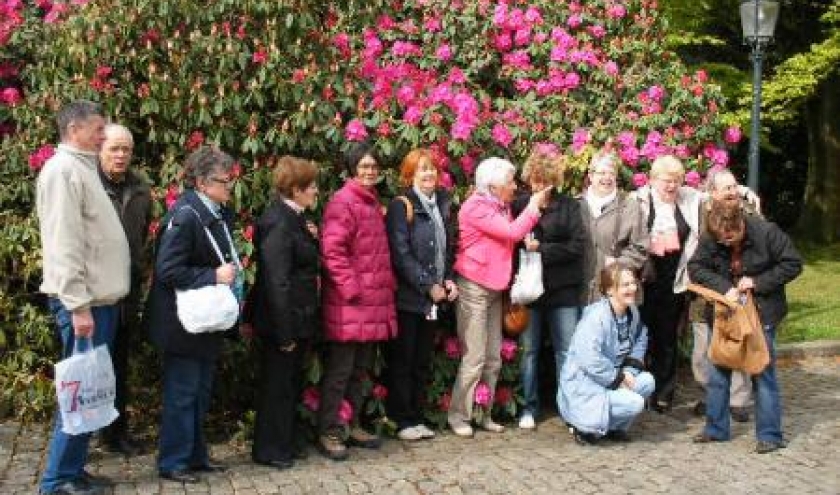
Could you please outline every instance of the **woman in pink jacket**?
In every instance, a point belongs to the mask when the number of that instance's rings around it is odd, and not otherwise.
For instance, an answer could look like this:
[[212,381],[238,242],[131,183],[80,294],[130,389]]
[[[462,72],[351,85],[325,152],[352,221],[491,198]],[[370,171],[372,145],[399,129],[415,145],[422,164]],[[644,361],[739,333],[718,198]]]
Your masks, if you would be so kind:
[[[457,333],[464,352],[453,388],[448,423],[455,434],[464,437],[473,436],[471,423],[475,388],[481,379],[493,392],[501,367],[500,350],[502,338],[502,299],[511,281],[513,248],[531,231],[540,218],[540,209],[545,203],[550,187],[532,195],[527,206],[515,221],[511,215],[509,207],[517,188],[514,181],[515,167],[509,161],[498,158],[490,158],[481,162],[475,172],[475,191],[464,203],[459,212],[459,238],[455,266],[459,296],[457,307]],[[493,421],[489,413],[483,417],[479,426],[487,431],[500,432],[505,428]]]
[[[396,337],[397,327],[394,294],[396,283],[392,270],[384,217],[375,187],[379,179],[380,165],[374,149],[369,143],[354,143],[345,153],[345,162],[349,177],[344,186],[334,194],[325,207],[322,223],[321,248],[323,271],[323,321],[326,346],[324,372],[320,386],[319,431],[318,447],[323,454],[332,460],[343,460],[348,456],[347,445],[378,449],[381,440],[360,427],[357,420],[363,401],[362,382],[372,365],[376,342]],[[346,395],[352,408],[349,436],[345,442],[339,410]]]

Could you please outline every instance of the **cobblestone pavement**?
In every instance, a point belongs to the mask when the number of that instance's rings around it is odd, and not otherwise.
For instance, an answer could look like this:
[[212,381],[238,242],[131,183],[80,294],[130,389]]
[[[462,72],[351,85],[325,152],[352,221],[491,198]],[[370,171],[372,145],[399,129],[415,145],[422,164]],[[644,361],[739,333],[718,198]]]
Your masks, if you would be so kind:
[[[213,458],[231,465],[230,471],[205,477],[201,484],[187,486],[157,480],[153,453],[128,459],[94,450],[89,467],[92,472],[110,477],[116,482],[114,494],[327,494],[522,494],[561,493],[569,490],[575,494],[663,493],[742,494],[840,494],[840,358],[821,358],[784,366],[780,373],[785,412],[784,419],[789,448],[765,455],[754,454],[753,424],[734,424],[733,441],[725,444],[692,445],[690,438],[702,426],[702,419],[691,415],[691,405],[700,396],[695,386],[686,386],[677,407],[666,416],[646,411],[632,430],[634,441],[629,444],[606,443],[588,448],[575,445],[556,416],[543,419],[535,432],[523,432],[512,426],[502,434],[478,433],[474,439],[463,440],[447,433],[434,440],[409,444],[389,439],[380,451],[351,450],[351,460],[341,463],[328,462],[314,452],[289,471],[276,471],[249,463],[247,448],[225,444],[213,445]],[[43,427],[34,428],[8,423],[0,425],[0,494],[37,494],[36,481],[42,467],[47,436]]]

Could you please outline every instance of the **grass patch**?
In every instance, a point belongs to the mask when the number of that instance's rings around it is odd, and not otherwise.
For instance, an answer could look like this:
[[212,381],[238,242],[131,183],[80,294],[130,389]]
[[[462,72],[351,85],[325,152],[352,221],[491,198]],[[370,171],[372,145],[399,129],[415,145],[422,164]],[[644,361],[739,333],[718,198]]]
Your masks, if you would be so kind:
[[798,247],[805,260],[804,271],[796,280],[787,286],[789,312],[780,329],[778,336],[779,342],[801,342],[825,339],[840,339],[840,243],[827,246],[819,246],[799,245]]

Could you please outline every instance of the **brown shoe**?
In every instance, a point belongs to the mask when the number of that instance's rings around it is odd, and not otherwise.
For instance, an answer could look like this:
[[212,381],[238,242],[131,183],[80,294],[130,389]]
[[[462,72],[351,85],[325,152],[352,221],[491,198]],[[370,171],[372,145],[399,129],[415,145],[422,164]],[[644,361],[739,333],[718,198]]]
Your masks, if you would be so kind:
[[379,437],[368,432],[359,426],[351,427],[347,444],[351,446],[372,449],[378,449],[381,445],[381,441]]
[[324,434],[319,437],[317,444],[318,450],[326,457],[335,461],[342,461],[348,458],[348,450],[341,437],[335,434]]

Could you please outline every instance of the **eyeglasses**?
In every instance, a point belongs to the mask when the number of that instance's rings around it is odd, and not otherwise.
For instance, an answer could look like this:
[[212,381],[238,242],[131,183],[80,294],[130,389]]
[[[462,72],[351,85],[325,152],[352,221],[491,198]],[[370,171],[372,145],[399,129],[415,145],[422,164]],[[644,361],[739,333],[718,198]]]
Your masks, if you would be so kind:
[[225,178],[213,177],[209,177],[209,180],[225,186],[229,188],[233,187],[233,183],[235,182],[235,179],[230,177]]

